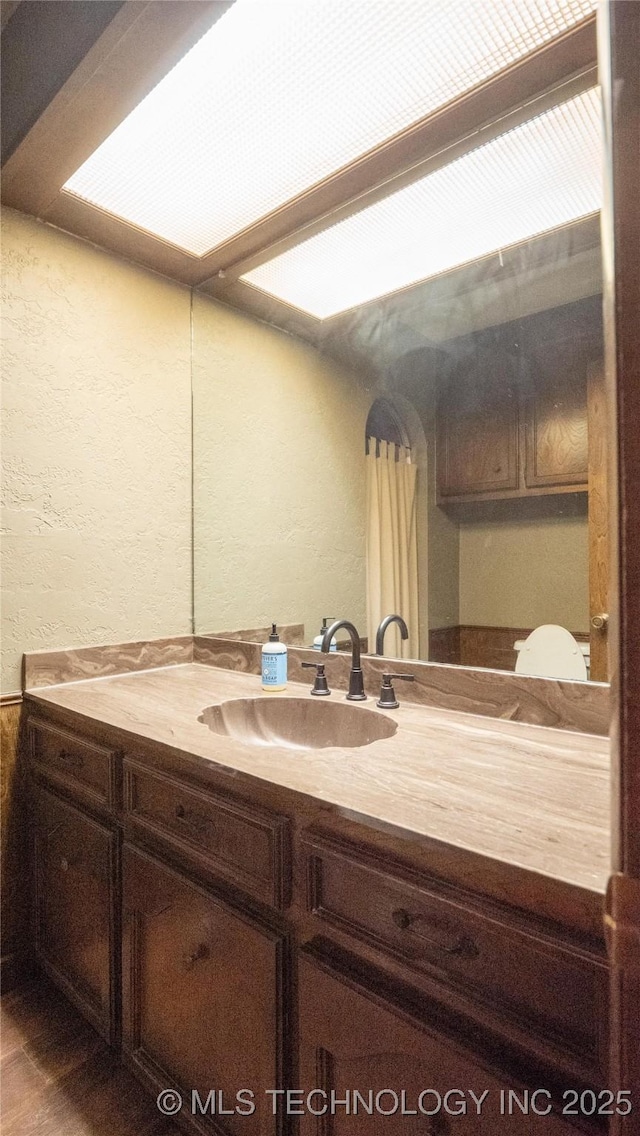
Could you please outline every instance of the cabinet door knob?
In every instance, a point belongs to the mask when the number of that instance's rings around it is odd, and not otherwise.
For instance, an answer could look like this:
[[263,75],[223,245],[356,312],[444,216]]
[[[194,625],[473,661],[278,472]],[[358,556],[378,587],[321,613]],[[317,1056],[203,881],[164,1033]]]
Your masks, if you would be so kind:
[[393,911],[392,918],[397,926],[402,929],[407,929],[411,926],[413,919],[409,912],[401,908]]
[[592,628],[597,631],[602,631],[607,627],[609,619],[608,613],[600,613],[591,617],[590,624]]
[[81,756],[65,750],[66,749],[61,749],[58,754],[59,759],[64,762],[72,768],[81,769],[84,764],[83,758]]
[[185,808],[184,804],[178,803],[175,807],[174,814],[177,819],[183,821],[186,827],[191,828],[197,835],[202,836],[208,833],[214,825],[213,820],[208,816],[195,810]]
[[62,872],[67,873],[70,868],[74,868],[78,867],[81,863],[80,857],[78,856],[74,859],[70,859],[65,856],[61,857],[59,867]]
[[184,957],[184,963],[187,970],[191,968],[198,961],[208,958],[210,953],[208,945],[204,943],[201,943],[189,954]]

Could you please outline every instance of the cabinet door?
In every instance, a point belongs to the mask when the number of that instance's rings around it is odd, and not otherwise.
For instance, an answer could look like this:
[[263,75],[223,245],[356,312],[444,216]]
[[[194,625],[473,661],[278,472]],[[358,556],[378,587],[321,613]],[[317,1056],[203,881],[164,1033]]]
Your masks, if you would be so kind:
[[110,1040],[114,1040],[115,1028],[116,970],[115,937],[118,867],[117,834],[43,788],[38,788],[37,795],[34,840],[35,922],[36,954],[43,967],[74,1001],[100,1032]]
[[587,367],[584,359],[572,359],[566,347],[562,345],[555,350],[537,358],[530,381],[529,397],[526,402],[526,443],[525,484],[527,488],[584,486],[587,490],[588,472]]
[[[568,1136],[574,1131],[556,1117],[519,1113],[517,1106],[508,1116],[509,1089],[515,1089],[522,1101],[524,1090],[507,1077],[502,1081],[459,1053],[451,1044],[363,988],[357,988],[309,957],[302,957],[299,968],[300,996],[300,1083],[304,1092],[300,1136],[425,1136]],[[335,1094],[334,1116],[312,1115],[321,1112],[333,1089]],[[537,1107],[543,1111],[549,1103],[539,1097]],[[349,1099],[349,1110],[338,1102]],[[471,1089],[481,1101],[476,1105]],[[307,1098],[312,1089],[322,1090]]]
[[[282,940],[274,933],[235,911],[181,874],[126,844],[123,855],[123,1045],[131,1063],[153,1091],[176,1087],[183,1096],[182,1118],[187,1121],[192,1114],[192,1089],[204,1104],[211,1090],[216,1094],[204,1116],[195,1115],[204,1130],[264,1136],[280,1131],[265,1090],[278,1088],[282,1082],[282,1018],[278,1001],[282,990]],[[220,1105],[226,1110],[249,1107],[235,1097],[241,1089],[252,1090],[256,1110],[251,1114],[220,1115]],[[212,1115],[214,1102],[218,1115]]]
[[461,368],[451,377],[438,405],[437,466],[438,495],[444,498],[512,491],[518,489],[518,404],[515,384],[506,366],[494,362],[492,368],[468,364]]

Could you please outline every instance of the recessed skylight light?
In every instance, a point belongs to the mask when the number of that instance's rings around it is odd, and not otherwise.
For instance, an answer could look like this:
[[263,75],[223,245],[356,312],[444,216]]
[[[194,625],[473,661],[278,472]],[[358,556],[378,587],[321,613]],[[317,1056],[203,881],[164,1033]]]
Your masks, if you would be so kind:
[[242,280],[321,319],[326,318],[597,211],[601,202],[601,141],[599,88],[593,88],[496,138],[425,177],[337,223],[242,276]]
[[567,30],[595,10],[595,0],[336,0],[238,0],[64,185],[63,189],[195,255],[203,255],[372,148]]

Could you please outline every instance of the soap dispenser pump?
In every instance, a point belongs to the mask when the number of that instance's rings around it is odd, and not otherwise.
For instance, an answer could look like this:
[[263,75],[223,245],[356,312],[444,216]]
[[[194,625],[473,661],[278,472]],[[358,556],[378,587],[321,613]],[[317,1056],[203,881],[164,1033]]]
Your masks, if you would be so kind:
[[[321,651],[322,647],[323,638],[332,617],[323,617],[322,626],[318,635],[313,639],[313,650]],[[334,638],[330,646],[330,652],[337,652],[337,645]]]
[[287,676],[287,646],[280,642],[276,624],[274,623],[267,643],[263,645],[261,653],[262,685],[263,690],[273,692],[286,690]]

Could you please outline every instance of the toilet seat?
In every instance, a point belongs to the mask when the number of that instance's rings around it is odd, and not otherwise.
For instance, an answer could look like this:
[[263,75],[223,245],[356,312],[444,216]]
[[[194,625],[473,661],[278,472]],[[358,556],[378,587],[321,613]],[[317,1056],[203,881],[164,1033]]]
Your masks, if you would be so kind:
[[584,680],[588,678],[584,654],[580,645],[568,630],[558,625],[542,625],[537,628],[523,641],[518,653],[515,669],[516,673],[545,677]]

